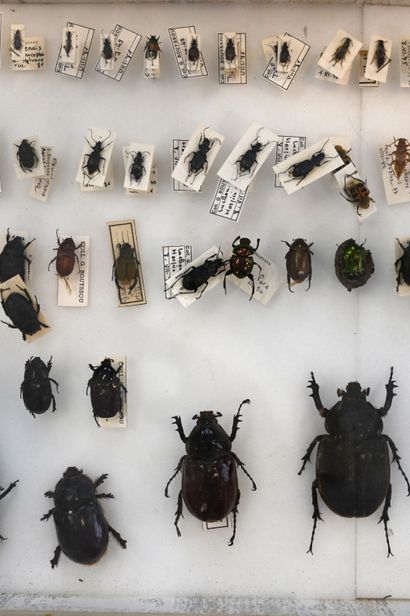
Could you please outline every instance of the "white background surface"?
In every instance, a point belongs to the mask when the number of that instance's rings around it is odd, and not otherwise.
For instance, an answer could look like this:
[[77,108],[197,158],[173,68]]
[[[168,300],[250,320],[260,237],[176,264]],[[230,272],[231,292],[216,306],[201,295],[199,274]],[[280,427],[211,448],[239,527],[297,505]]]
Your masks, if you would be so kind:
[[[392,470],[391,542],[395,557],[387,560],[383,529],[377,524],[379,513],[359,522],[341,518],[319,505],[326,523],[318,525],[314,556],[305,555],[311,532],[313,464],[298,478],[299,461],[313,437],[325,430],[306,388],[310,370],[314,370],[326,406],[336,403],[336,389],[358,378],[376,406],[383,404],[389,367],[393,364],[400,389],[384,426],[399,448],[404,467],[410,472],[408,448],[410,384],[408,380],[408,301],[394,294],[394,236],[409,233],[410,206],[386,206],[377,156],[377,144],[407,135],[409,91],[399,89],[397,62],[392,63],[387,86],[361,91],[355,82],[355,66],[349,87],[340,87],[314,79],[319,52],[339,26],[366,42],[375,31],[394,40],[394,60],[410,9],[366,7],[364,32],[360,7],[247,5],[75,6],[15,6],[3,9],[7,37],[10,23],[25,23],[28,35],[46,35],[48,60],[45,72],[12,73],[4,47],[0,81],[2,107],[0,169],[2,181],[1,228],[27,228],[34,238],[32,288],[54,330],[29,348],[18,333],[1,326],[1,485],[19,477],[19,485],[1,504],[0,532],[10,539],[1,546],[0,575],[2,592],[92,597],[114,595],[139,598],[216,596],[351,599],[358,597],[409,597],[407,572],[410,564],[409,499],[397,469]],[[272,159],[261,170],[237,224],[209,214],[218,168],[251,121],[259,121],[279,134],[307,136],[308,145],[332,134],[351,136],[353,159],[368,182],[379,211],[360,228],[353,210],[327,178],[288,198],[282,189],[272,189]],[[302,236],[314,244],[312,291],[299,288],[291,295],[284,285],[267,308],[253,302],[231,284],[225,297],[220,286],[187,310],[163,297],[162,245],[192,243],[194,258],[213,244],[228,246],[237,235],[261,239],[260,252],[283,266],[286,247],[280,241]],[[178,487],[176,479],[168,501],[162,489],[184,451],[169,417],[181,414],[187,434],[193,426],[192,415],[205,408],[223,412],[222,425],[228,430],[239,403],[248,396],[251,400],[233,448],[258,483],[258,492],[252,493],[247,478],[240,473],[241,500],[236,544],[228,548],[229,531],[202,532],[201,523],[187,513],[177,539],[173,523]],[[52,488],[68,465],[77,465],[94,478],[105,471],[110,474],[103,491],[115,493],[116,501],[103,503],[108,520],[129,542],[125,552],[111,539],[106,556],[94,567],[81,567],[62,556],[57,571],[48,564],[57,543],[53,523],[38,520],[53,504],[42,493]],[[161,34],[161,80],[144,80],[142,42],[122,82],[117,83],[93,71],[99,53],[96,35],[83,81],[53,73],[62,31],[67,20],[94,27],[96,34],[119,23],[144,35]],[[75,235],[91,235],[91,280],[89,306],[85,309],[56,308],[57,280],[46,268],[53,255],[57,226]],[[85,391],[95,358],[120,354],[128,355],[128,426],[126,430],[98,430]],[[136,218],[148,302],[147,306],[118,309],[105,221]],[[221,131],[227,138],[200,194],[171,192],[171,139],[188,138],[199,122]],[[74,178],[88,127],[102,125],[118,133],[113,157],[117,184],[110,194],[81,194]],[[59,164],[48,204],[29,199],[27,182],[16,181],[13,165],[13,141],[38,133],[42,144],[55,146]],[[313,46],[302,69],[287,94],[260,78],[265,64],[259,40],[286,30]],[[52,376],[61,384],[56,413],[32,418],[18,398],[25,360],[32,355],[53,356]],[[120,146],[135,140],[155,144],[159,192],[151,198],[127,198],[122,190],[123,168]],[[336,245],[350,237],[366,238],[377,269],[365,288],[348,294],[334,276],[333,261]],[[217,31],[246,31],[248,51],[248,85],[216,85]],[[172,53],[167,28],[193,24],[201,35],[209,77],[182,81]]]

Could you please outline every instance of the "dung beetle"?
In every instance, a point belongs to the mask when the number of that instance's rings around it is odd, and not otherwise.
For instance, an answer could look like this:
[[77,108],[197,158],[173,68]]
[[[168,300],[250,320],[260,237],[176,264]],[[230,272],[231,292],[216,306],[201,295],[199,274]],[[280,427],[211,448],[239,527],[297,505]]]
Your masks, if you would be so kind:
[[[19,480],[17,480],[13,482],[4,490],[1,486],[0,488],[0,492],[1,492],[0,496],[0,500],[1,500],[7,496],[11,491],[11,490],[15,488]],[[7,539],[7,538],[0,535],[0,541],[3,541]]]
[[53,379],[49,375],[52,365],[52,358],[48,361],[47,365],[42,361],[40,357],[31,357],[25,365],[24,379],[20,388],[20,397],[22,397],[26,408],[31,414],[34,417],[47,411],[52,403],[52,412],[56,411],[56,403],[55,398],[52,392],[51,381],[55,385],[58,393],[58,383]]
[[65,34],[66,34],[66,37],[65,42],[63,48],[66,54],[66,56],[69,56],[73,48],[72,37],[72,32],[69,30],[67,30]]
[[344,37],[341,42],[341,43],[336,49],[331,58],[331,62],[333,62],[333,66],[339,63],[342,67],[344,62],[348,53],[350,53],[350,47],[353,43],[352,39],[348,37]]
[[264,129],[261,127],[257,132],[256,137],[251,143],[249,148],[241,155],[235,163],[237,171],[237,175],[235,179],[236,180],[244,175],[248,175],[252,177],[258,165],[257,154],[273,142],[260,143],[259,138],[260,132]]
[[109,475],[103,474],[94,482],[80,470],[75,467],[68,467],[55,487],[55,491],[47,491],[44,495],[49,498],[54,498],[55,506],[42,516],[41,521],[46,521],[53,515],[56,528],[58,543],[50,562],[53,569],[57,566],[62,551],[68,558],[77,563],[88,565],[93,564],[99,560],[105,552],[108,544],[108,534],[110,532],[124,550],[126,546],[126,542],[117,531],[108,524],[98,499],[105,498],[115,498],[111,493],[96,493],[96,488],[102,484]]
[[115,260],[113,267],[113,275],[120,299],[121,301],[121,291],[124,287],[128,287],[128,294],[130,294],[139,281],[139,267],[140,263],[137,258],[135,248],[126,242],[118,244],[119,251],[119,255]]
[[26,139],[23,139],[20,144],[14,144],[17,148],[16,154],[19,165],[21,169],[24,173],[29,173],[33,171],[38,165],[39,161],[35,148],[33,146],[34,141],[30,142]]
[[132,161],[129,170],[129,174],[131,182],[139,184],[141,180],[146,173],[146,170],[144,162],[147,154],[149,155],[151,153],[147,151],[140,152],[142,151],[135,152],[133,151],[128,154],[132,156]]
[[375,270],[371,252],[363,247],[365,242],[359,245],[352,239],[348,239],[338,246],[335,256],[335,272],[337,277],[341,283],[349,292],[353,289],[365,285]]
[[42,328],[48,328],[49,326],[39,321],[38,316],[41,309],[36,297],[33,299],[25,288],[16,285],[21,292],[11,292],[5,300],[2,294],[9,289],[0,288],[1,303],[5,313],[11,320],[12,324],[2,321],[1,322],[13,329],[19,329],[25,342],[27,336],[32,336]]
[[230,268],[226,271],[223,282],[223,287],[226,294],[226,277],[232,274],[240,279],[247,278],[252,282],[252,291],[249,301],[252,300],[255,289],[254,277],[252,273],[253,267],[257,266],[261,272],[262,267],[254,261],[253,255],[257,250],[261,239],[258,239],[255,247],[251,247],[251,240],[247,238],[242,238],[239,236],[232,242],[233,253],[230,259],[226,263],[230,263]]
[[160,39],[159,35],[157,38],[155,35],[150,35],[146,42],[145,47],[145,58],[153,62],[157,57],[159,53],[161,53],[160,45],[159,41]]
[[106,37],[104,37],[102,49],[102,55],[104,59],[106,62],[110,61],[113,57],[113,51],[111,42],[110,38]]
[[206,174],[208,169],[208,154],[216,142],[221,146],[221,141],[217,137],[210,139],[206,136],[207,127],[203,131],[198,143],[197,150],[190,153],[185,157],[184,162],[188,160],[188,171],[187,180],[193,175],[192,183],[202,171]]
[[188,51],[188,59],[191,64],[198,64],[200,56],[200,53],[198,47],[198,42],[197,38],[192,38],[190,47]]
[[58,230],[57,228],[56,233],[58,247],[54,249],[58,254],[51,260],[48,266],[48,270],[50,269],[50,265],[56,260],[56,271],[58,276],[64,279],[68,290],[71,294],[71,290],[67,278],[70,276],[74,269],[75,263],[77,261],[78,268],[80,271],[80,265],[78,257],[75,251],[81,247],[81,242],[77,247],[72,237],[68,237],[61,241],[58,234]]
[[379,522],[383,522],[389,557],[392,553],[390,547],[387,525],[389,519],[388,512],[391,501],[390,465],[388,444],[392,453],[392,461],[396,463],[406,482],[410,495],[410,485],[401,465],[397,447],[389,436],[382,434],[383,426],[382,417],[388,413],[395,395],[394,390],[397,386],[393,378],[392,367],[386,389],[385,405],[377,409],[366,399],[370,391],[369,387],[363,390],[359,382],[349,382],[345,390],[337,389],[337,395],[342,399],[329,410],[324,408],[319,393],[319,387],[312,372],[308,386],[312,391],[311,396],[320,415],[325,418],[325,428],[328,434],[317,436],[311,443],[302,459],[303,463],[298,475],[302,473],[317,443],[316,477],[312,484],[313,528],[308,552],[312,553],[315,532],[318,520],[322,520],[318,505],[317,490],[327,506],[338,515],[345,517],[367,517],[374,513],[384,501],[384,507]]
[[233,532],[228,545],[233,545],[236,533],[236,520],[240,495],[237,476],[238,465],[252,482],[252,491],[257,489],[255,482],[245,468],[244,464],[231,449],[232,443],[235,439],[241,420],[241,409],[244,404],[249,404],[251,400],[247,399],[241,403],[237,412],[233,418],[232,430],[229,436],[219,424],[217,418],[222,416],[221,412],[201,411],[199,415],[193,415],[197,423],[187,438],[185,435],[180,416],[173,416],[177,431],[186,448],[186,454],[181,457],[174,473],[166,485],[164,496],[168,497],[169,485],[179,472],[182,471],[182,486],[178,496],[178,504],[174,524],[179,538],[181,534],[178,525],[182,512],[184,503],[192,515],[205,522],[216,522],[233,513]]
[[374,54],[372,59],[371,64],[375,63],[377,67],[377,72],[381,71],[385,66],[391,62],[391,58],[388,58],[384,40],[380,39],[376,41],[376,44]]
[[106,143],[111,137],[111,130],[105,139],[101,140],[95,140],[91,129],[90,134],[91,138],[94,142],[93,146],[86,137],[85,139],[91,150],[91,152],[84,155],[84,159],[82,167],[84,178],[87,177],[91,180],[93,176],[103,172],[105,165],[106,159],[102,156],[102,152],[111,145],[112,145],[113,141]]
[[185,291],[181,291],[171,296],[174,298],[182,294],[195,294],[201,288],[200,294],[195,298],[199,300],[207,287],[209,278],[218,276],[225,268],[225,262],[219,257],[219,253],[209,256],[200,266],[192,266],[178,276],[171,286],[165,290],[171,290],[182,278],[182,287]]
[[301,238],[297,238],[290,244],[286,241],[282,241],[290,248],[286,255],[287,282],[289,291],[293,292],[290,286],[290,281],[292,280],[296,283],[301,283],[308,278],[308,286],[306,290],[307,292],[311,286],[312,268],[311,257],[313,253],[310,249],[313,243],[308,244],[307,241]]
[[401,256],[395,261],[396,277],[396,291],[398,292],[400,284],[404,282],[406,285],[410,285],[410,241],[407,242],[407,246],[406,248],[397,237],[396,239],[399,245],[403,252]]
[[391,155],[392,161],[391,159],[390,165],[397,179],[399,179],[404,172],[406,167],[406,164],[410,162],[410,145],[409,141],[405,138],[401,138],[397,139],[394,138],[393,144],[389,144],[395,146],[395,150]]
[[106,358],[97,366],[89,365],[90,369],[94,372],[88,383],[86,392],[87,396],[90,388],[91,402],[95,421],[100,428],[100,425],[97,418],[109,418],[113,417],[117,414],[123,419],[123,398],[125,399],[127,391],[121,382],[118,374],[123,366],[123,362],[120,362],[119,367],[115,370],[112,365],[113,359]]
[[367,209],[370,207],[370,203],[375,201],[370,196],[370,192],[367,185],[367,181],[364,181],[356,177],[352,174],[347,174],[344,179],[344,193],[340,193],[347,201],[356,205],[356,210],[358,215],[361,216],[359,209]]
[[237,55],[236,52],[234,40],[233,38],[227,38],[227,40],[225,48],[225,60],[229,63],[233,63]]
[[26,261],[30,268],[31,260],[26,256],[25,251],[30,244],[34,241],[34,239],[24,245],[23,238],[19,236],[10,236],[9,228],[7,230],[6,243],[0,255],[0,282],[2,283],[17,275],[21,277],[23,281],[26,281],[25,268]]
[[331,159],[335,157],[326,156],[324,149],[329,140],[327,140],[320,149],[312,155],[310,159],[306,159],[297,163],[293,164],[287,169],[279,174],[280,175],[288,173],[292,176],[289,180],[285,180],[286,183],[294,180],[298,180],[297,185],[299,185],[316,167],[320,167],[327,163]]

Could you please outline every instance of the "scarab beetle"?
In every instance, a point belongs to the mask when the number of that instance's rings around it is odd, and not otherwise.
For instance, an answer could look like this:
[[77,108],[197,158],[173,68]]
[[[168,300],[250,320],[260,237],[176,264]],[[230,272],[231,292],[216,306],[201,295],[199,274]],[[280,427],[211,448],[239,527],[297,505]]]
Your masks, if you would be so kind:
[[102,484],[109,475],[103,474],[94,482],[80,470],[75,467],[68,467],[56,485],[55,490],[45,492],[45,497],[54,498],[55,506],[42,516],[41,520],[44,521],[53,516],[56,528],[58,543],[50,562],[53,569],[57,566],[62,551],[68,558],[77,563],[90,565],[98,561],[105,553],[108,543],[108,534],[110,532],[124,550],[126,546],[126,542],[117,531],[108,524],[98,499],[105,498],[115,498],[111,493],[96,493],[96,488]]
[[142,151],[135,152],[133,151],[128,154],[132,156],[132,160],[131,164],[129,168],[129,174],[131,183],[135,183],[138,185],[143,177],[146,173],[146,170],[144,162],[147,154],[149,155],[151,153],[147,151],[140,152]]
[[233,63],[236,57],[236,52],[234,40],[233,38],[227,38],[227,40],[225,48],[225,60],[229,63]]
[[250,300],[252,300],[255,289],[254,277],[252,271],[254,266],[258,267],[260,272],[262,270],[261,266],[255,262],[253,255],[257,250],[261,239],[257,239],[256,247],[251,247],[251,240],[247,238],[242,238],[239,236],[232,242],[233,254],[229,260],[230,268],[226,271],[223,282],[223,287],[226,294],[226,277],[232,274],[240,279],[247,277],[251,282],[252,286],[252,290]]
[[93,146],[86,137],[85,140],[91,149],[91,153],[85,153],[82,167],[84,178],[88,177],[91,180],[93,176],[103,172],[105,165],[106,159],[102,156],[102,152],[110,146],[113,142],[106,143],[111,137],[111,131],[108,131],[109,133],[105,139],[96,141],[93,136],[92,131],[90,131],[91,138],[94,142]]
[[64,279],[68,290],[71,294],[71,289],[68,282],[68,278],[74,270],[75,262],[77,261],[78,268],[80,271],[80,265],[77,253],[76,252],[81,246],[81,242],[77,247],[72,237],[68,237],[61,241],[58,234],[58,230],[57,228],[56,233],[58,247],[53,250],[57,251],[57,255],[50,262],[48,266],[48,271],[51,265],[55,260],[56,264],[56,271],[58,276]]
[[308,552],[312,553],[315,532],[318,520],[322,520],[318,505],[317,490],[327,506],[336,514],[346,517],[368,517],[377,510],[384,501],[384,505],[380,521],[383,521],[388,552],[388,556],[392,554],[390,547],[387,525],[391,496],[389,445],[393,456],[392,461],[396,463],[406,482],[410,495],[410,484],[401,466],[397,448],[390,437],[382,433],[383,427],[382,417],[388,413],[395,395],[394,390],[397,386],[393,378],[393,368],[391,368],[386,390],[385,404],[377,410],[367,399],[370,389],[362,389],[359,382],[349,382],[345,390],[337,389],[337,395],[342,398],[329,410],[323,407],[319,392],[319,387],[312,372],[308,386],[312,391],[311,396],[320,415],[325,418],[325,428],[328,434],[317,436],[311,443],[302,459],[303,464],[299,472],[301,475],[317,443],[316,477],[312,484],[313,528]]
[[[0,487],[0,500],[1,500],[7,496],[11,491],[11,490],[15,488],[19,480],[17,480],[13,482],[4,490],[4,489]],[[3,541],[7,539],[7,538],[0,535],[0,541]]]
[[403,252],[401,256],[397,259],[395,263],[396,273],[396,291],[398,292],[400,284],[403,282],[407,285],[410,285],[410,241],[408,241],[406,247],[402,244],[398,238],[396,238],[399,245]]
[[370,207],[370,203],[375,201],[370,196],[370,192],[367,186],[367,182],[360,179],[351,174],[347,174],[344,179],[344,194],[340,193],[347,201],[356,205],[356,210],[358,215],[361,216],[359,209],[367,209]]
[[213,522],[221,520],[232,512],[233,516],[233,532],[228,545],[233,545],[236,533],[236,520],[240,495],[237,477],[237,465],[241,468],[250,480],[252,484],[252,490],[256,490],[256,484],[237,455],[231,451],[231,446],[236,436],[241,421],[241,409],[244,404],[249,404],[251,400],[247,399],[241,403],[237,412],[234,417],[230,436],[219,424],[217,418],[223,415],[219,412],[203,411],[193,417],[197,423],[187,438],[184,432],[180,416],[173,417],[177,432],[186,447],[186,454],[181,457],[174,473],[166,485],[165,496],[169,496],[168,492],[169,486],[178,473],[182,470],[182,486],[178,496],[178,504],[174,524],[179,538],[181,534],[178,525],[183,509],[183,501],[192,515],[205,522]]
[[406,164],[410,162],[410,145],[409,141],[405,138],[401,138],[397,139],[394,138],[393,142],[390,146],[394,145],[395,149],[391,156],[391,160],[390,165],[397,179],[400,179],[406,168]]
[[257,132],[256,137],[251,143],[249,148],[241,155],[235,163],[237,171],[237,175],[235,180],[244,175],[248,175],[251,177],[254,173],[258,165],[257,154],[273,142],[260,143],[259,138],[260,132],[264,129],[261,127]]
[[146,42],[145,47],[145,58],[153,62],[161,51],[159,42],[160,38],[159,36],[157,37],[154,35],[150,35]]
[[32,261],[26,256],[25,251],[30,244],[34,241],[34,239],[25,244],[23,238],[19,236],[10,236],[9,230],[7,228],[6,243],[0,255],[0,282],[4,282],[17,275],[21,277],[24,282],[26,280],[25,265],[27,261],[29,267]]
[[189,46],[188,55],[188,59],[191,64],[196,64],[199,62],[200,54],[198,47],[198,41],[196,38],[192,38],[190,48]]
[[34,417],[47,411],[52,403],[52,412],[56,411],[56,401],[52,392],[51,383],[55,384],[58,393],[58,383],[53,379],[49,375],[52,365],[52,358],[48,361],[47,365],[42,361],[40,357],[31,357],[25,365],[24,379],[20,388],[20,397],[22,397],[26,408],[31,414]]
[[123,402],[125,399],[127,391],[122,383],[118,374],[123,366],[123,362],[120,362],[119,367],[116,369],[112,366],[113,360],[106,357],[98,366],[89,365],[90,369],[94,372],[88,383],[86,392],[87,396],[90,389],[91,402],[95,421],[99,427],[100,425],[97,418],[109,418],[113,417],[117,414],[123,419]]
[[381,39],[377,40],[373,57],[371,63],[375,63],[377,67],[377,72],[381,71],[385,66],[391,62],[391,58],[388,57],[385,45],[385,41]]
[[348,239],[338,246],[335,256],[335,269],[336,275],[340,282],[348,291],[363,286],[369,279],[374,272],[374,265],[371,252],[363,247],[365,242],[359,246],[353,239]]
[[178,276],[171,286],[165,290],[171,290],[182,278],[182,287],[184,290],[174,294],[172,298],[176,297],[181,294],[195,294],[201,288],[200,292],[196,299],[199,299],[207,288],[209,279],[218,276],[225,268],[225,262],[219,257],[219,253],[209,256],[200,266],[192,266]]
[[215,137],[211,139],[206,136],[206,127],[203,131],[198,143],[197,150],[190,153],[185,157],[184,161],[188,161],[188,171],[187,180],[193,175],[192,183],[201,172],[207,173],[208,167],[208,154],[216,142],[221,145],[221,142],[219,138]]
[[15,144],[17,150],[16,154],[19,165],[22,171],[26,173],[30,173],[38,166],[39,160],[35,149],[33,145],[34,141],[30,142],[26,139],[23,139],[19,145]]
[[3,293],[9,289],[0,288],[1,303],[5,313],[11,320],[12,324],[2,321],[1,322],[5,324],[10,328],[15,329],[19,329],[25,341],[27,336],[32,336],[42,328],[48,328],[49,326],[39,321],[38,317],[40,310],[40,306],[36,298],[32,298],[26,289],[17,285],[17,287],[21,292],[11,292],[5,300]]
[[121,290],[128,286],[128,294],[130,294],[139,281],[139,266],[140,264],[136,255],[135,248],[125,241],[124,243],[118,245],[119,250],[119,254],[113,265],[113,275],[120,299]]
[[329,140],[327,140],[320,149],[312,155],[310,159],[306,159],[292,165],[287,169],[279,174],[280,175],[288,173],[292,177],[288,180],[284,182],[289,182],[297,179],[297,186],[317,167],[320,167],[327,163],[332,157],[325,155],[324,149]]
[[308,278],[308,286],[306,290],[307,292],[310,288],[311,284],[312,271],[311,256],[313,253],[310,249],[313,243],[308,244],[307,241],[301,238],[297,238],[290,244],[286,241],[283,242],[290,248],[286,255],[287,282],[289,291],[293,292],[290,286],[290,281],[292,280],[296,283],[300,283]]
[[336,49],[331,58],[331,62],[333,62],[333,66],[339,63],[342,67],[344,62],[348,53],[350,53],[350,47],[353,43],[352,39],[348,37],[344,37],[340,45]]

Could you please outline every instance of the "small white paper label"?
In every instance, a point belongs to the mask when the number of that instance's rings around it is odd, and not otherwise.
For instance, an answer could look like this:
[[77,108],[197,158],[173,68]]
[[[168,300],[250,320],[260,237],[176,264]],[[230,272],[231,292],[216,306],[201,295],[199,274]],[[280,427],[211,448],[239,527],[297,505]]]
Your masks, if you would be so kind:
[[225,180],[220,177],[216,190],[211,206],[210,213],[235,222],[238,220],[247,196],[248,189],[243,191],[237,188]]
[[40,70],[44,68],[45,64],[45,42],[44,37],[38,36],[40,37],[26,37],[24,40],[24,45],[21,54],[17,55],[12,47],[11,57],[12,69],[16,71],[25,71]]
[[400,87],[406,88],[410,87],[410,37],[401,39],[400,46]]
[[95,69],[96,71],[108,77],[120,82],[127,69],[142,38],[141,35],[121,25],[117,24],[110,34],[110,39],[112,42],[113,57],[109,66],[101,54]]
[[[191,49],[193,39],[198,40],[198,35],[194,26],[184,26],[186,27],[169,28],[168,30],[174,54],[180,74],[183,79],[197,77],[203,77],[208,75],[204,60],[200,48],[200,42],[197,43],[198,55],[198,60],[192,63],[188,59],[189,50]],[[191,57],[197,57],[197,53],[193,54],[191,51]]]
[[15,169],[17,178],[20,179],[43,177],[45,173],[43,162],[42,150],[40,145],[38,136],[34,135],[20,140],[16,140],[13,145],[15,157]]
[[164,290],[166,299],[172,299],[172,289],[168,290],[166,288],[168,280],[173,276],[178,274],[192,262],[192,245],[181,245],[179,246],[163,246],[162,249],[163,262],[164,278]]
[[[88,303],[89,271],[90,241],[89,236],[74,236],[73,240],[76,247],[75,254],[75,263],[73,271],[70,275],[64,278],[59,276],[58,279],[57,305],[67,307],[86,307]],[[65,238],[70,236],[62,235],[60,242]]]
[[227,516],[227,517],[221,520],[213,522],[202,522],[203,529],[204,531],[208,531],[223,528],[229,528],[230,524],[230,516]]
[[352,64],[354,59],[362,47],[362,42],[356,39],[350,34],[343,30],[339,29],[333,38],[325,49],[318,62],[319,66],[328,71],[340,79],[344,76],[347,71]]
[[218,176],[230,183],[242,191],[246,190],[251,182],[258,172],[280,138],[269,129],[260,124],[253,122],[241,138],[228,157],[218,172]]
[[382,168],[382,175],[385,191],[387,203],[391,205],[402,203],[410,202],[410,174],[405,172],[401,175],[399,179],[396,176],[394,170],[394,152],[396,147],[394,143],[385,145],[379,146],[379,156]]
[[311,46],[288,33],[286,33],[277,38],[278,42],[276,43],[278,46],[281,39],[287,42],[290,57],[288,63],[286,63],[286,71],[282,70],[283,66],[278,61],[278,57],[274,51],[262,75],[264,79],[286,91],[287,91],[294,80],[302,65]]
[[[318,65],[317,71],[314,77],[320,80],[325,81],[339,85],[347,85],[349,81],[352,65],[348,69],[342,78],[337,77],[328,71]],[[320,57],[322,56],[325,48],[323,48]]]
[[67,21],[66,28],[73,29],[76,35],[75,58],[75,63],[73,64],[64,62],[63,55],[63,50],[61,45],[55,68],[55,72],[59,73],[79,79],[83,78],[87,63],[93,38],[95,30],[91,28],[70,22]]
[[[51,331],[51,327],[42,311],[34,296],[30,294],[25,284],[19,275],[17,275],[10,279],[0,285],[0,295],[3,302],[7,300],[8,296],[14,293],[20,294],[28,300],[26,301],[31,301],[31,304],[36,313],[38,309],[37,319],[39,325],[39,329],[35,334],[31,335],[25,334],[25,342],[30,343],[39,338],[45,335]],[[11,321],[9,318],[8,321],[12,325]]]
[[[254,260],[254,267],[252,273],[254,277],[254,293],[252,299],[258,301],[263,305],[267,305],[286,278],[284,271],[280,271],[278,267],[269,259],[257,252],[252,255]],[[250,297],[252,296],[253,287],[252,280],[245,278],[240,279],[233,275],[230,275],[226,278],[238,287]]]
[[85,142],[82,154],[80,160],[76,178],[76,182],[80,183],[82,186],[90,188],[106,188],[106,180],[116,134],[108,129],[93,128],[89,130],[89,135],[85,138]]
[[370,41],[368,53],[367,62],[365,73],[365,78],[376,81],[380,83],[385,83],[387,80],[387,76],[391,60],[392,46],[393,42],[389,39],[383,39],[381,36],[373,35]]
[[[302,136],[285,136],[279,135],[279,141],[274,146],[273,152],[275,163],[279,163],[293,156],[302,150],[306,148],[306,137]],[[274,188],[280,188],[282,186],[276,174],[274,174]]]
[[247,84],[247,64],[246,41],[246,33],[241,33],[230,32],[228,33],[218,33],[218,80],[219,84]]
[[[172,150],[172,166],[174,170],[185,150],[188,142],[188,140],[180,139],[173,139]],[[183,184],[174,179],[171,174],[172,182],[172,187],[174,192],[202,192],[202,187],[197,191],[190,187]]]
[[44,176],[37,178],[33,178],[31,186],[30,195],[33,198],[43,202],[47,201],[54,177],[57,163],[57,159],[53,154],[53,148],[41,146],[41,147],[44,170]]

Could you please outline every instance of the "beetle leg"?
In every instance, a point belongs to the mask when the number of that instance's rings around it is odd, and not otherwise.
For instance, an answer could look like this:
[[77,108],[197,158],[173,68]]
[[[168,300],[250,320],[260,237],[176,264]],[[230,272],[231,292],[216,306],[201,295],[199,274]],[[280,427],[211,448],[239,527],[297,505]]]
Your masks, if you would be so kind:
[[252,286],[252,291],[251,295],[249,299],[249,301],[251,301],[254,295],[255,290],[255,286],[254,277],[252,273],[249,273],[247,277],[248,277],[249,280],[251,280]]
[[49,377],[49,381],[53,382],[56,387],[57,392],[59,393],[59,392],[58,385],[59,387],[58,381],[57,383],[54,379],[50,378]]
[[101,427],[98,421],[97,416],[95,413],[96,412],[93,412],[93,416],[96,423],[98,427]]
[[108,478],[108,474],[102,474],[101,476],[96,479],[94,483],[94,487],[96,488],[100,485]]
[[10,484],[6,490],[2,491],[1,495],[0,496],[0,500],[2,499],[16,486],[18,482],[18,479]]
[[326,435],[319,435],[311,442],[305,454],[301,459],[303,461],[303,465],[297,475],[301,475],[301,474],[304,470],[307,462],[310,462],[310,457],[315,447]]
[[51,393],[52,403],[53,405],[52,412],[55,412],[56,410],[56,403],[55,396],[52,394]]
[[44,494],[44,496],[50,498],[54,498],[54,492],[50,491],[46,491]]
[[308,383],[307,388],[311,388],[312,392],[310,395],[313,399],[316,407],[320,414],[324,417],[327,415],[328,411],[327,409],[323,407],[319,392],[319,386],[315,380],[313,372],[311,372],[311,379]]
[[387,523],[389,519],[388,511],[391,505],[391,500],[392,488],[390,482],[387,492],[384,506],[382,514],[378,523],[381,523],[383,520],[386,541],[387,545],[387,558],[391,555],[393,556],[390,545],[388,533]]
[[17,329],[17,327],[12,324],[6,322],[2,320],[0,322],[7,325],[8,327],[13,329]]
[[48,272],[50,269],[50,267],[53,262],[56,261],[57,257],[53,258],[49,263],[48,268]]
[[178,495],[177,510],[175,513],[175,517],[174,524],[176,528],[177,536],[180,537],[181,533],[178,526],[178,522],[181,516],[182,518],[183,516],[183,504],[182,495],[182,491],[181,489]]
[[225,293],[226,294],[227,294],[226,285],[226,278],[227,276],[232,274],[232,270],[230,269],[228,270],[227,270],[224,276],[223,282],[223,286]]
[[230,452],[238,465],[250,480],[252,484],[252,489],[254,492],[257,488],[256,484],[251,476],[245,468],[245,465],[238,457],[234,452]]
[[234,415],[233,420],[231,433],[230,438],[229,436],[231,442],[233,442],[236,436],[237,432],[239,428],[239,423],[242,422],[241,416],[241,409],[244,404],[249,404],[250,400],[248,399],[244,399],[246,400],[243,400],[238,409],[237,413]]
[[310,290],[311,286],[312,272],[310,272],[308,279],[308,286],[306,290],[306,291]]
[[208,286],[208,282],[207,280],[204,284],[204,285],[199,295],[196,299],[199,299],[203,296],[202,295],[207,287]]
[[168,490],[169,486],[173,480],[182,469],[183,463],[187,455],[183,455],[179,461],[174,473],[168,481],[166,485],[164,493],[167,498],[169,497]]
[[184,430],[182,424],[181,417],[179,416],[174,416],[171,418],[175,420],[173,422],[177,427],[176,426],[176,431],[178,432],[181,439],[185,444],[187,440],[187,438],[185,435]]
[[61,547],[58,545],[55,550],[54,553],[54,555],[50,562],[51,564],[52,569],[54,569],[56,567],[57,567],[61,553]]
[[391,367],[390,373],[389,380],[385,387],[386,387],[386,395],[385,404],[380,408],[378,412],[380,416],[385,416],[389,410],[392,404],[393,398],[396,394],[394,393],[394,389],[398,387],[393,379],[393,367]]
[[101,494],[96,494],[96,498],[107,498],[114,499],[114,495],[111,493],[99,493]]
[[410,494],[410,484],[406,475],[400,463],[401,458],[398,454],[398,450],[395,444],[392,439],[388,436],[383,434],[384,435],[381,435],[387,442],[391,449],[393,458],[392,457],[392,462],[396,462],[397,465],[406,483],[408,490],[408,497]]
[[314,510],[312,517],[314,521],[309,547],[306,553],[311,553],[313,556],[313,544],[317,523],[318,519],[319,520],[323,521],[319,509],[318,505],[317,490],[317,483],[315,479],[312,483],[312,502]]
[[123,549],[126,549],[126,545],[127,541],[122,538],[119,532],[109,525],[108,524],[108,529]]
[[228,543],[229,547],[233,545],[236,534],[236,526],[238,510],[238,507],[240,499],[240,491],[238,488],[237,495],[237,496],[235,504],[232,510],[233,518],[233,533]]
[[45,514],[41,517],[40,521],[45,521],[49,520],[49,518],[53,515],[55,508],[52,508]]

